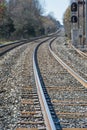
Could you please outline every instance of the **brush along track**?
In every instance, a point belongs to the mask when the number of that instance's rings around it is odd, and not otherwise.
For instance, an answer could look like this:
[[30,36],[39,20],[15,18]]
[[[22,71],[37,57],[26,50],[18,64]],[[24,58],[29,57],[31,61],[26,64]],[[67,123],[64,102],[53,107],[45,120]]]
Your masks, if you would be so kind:
[[67,45],[63,43],[65,43],[64,38],[64,31],[61,31],[61,36],[57,38],[55,44],[53,44],[51,45],[52,49],[55,53],[57,55],[71,68],[76,72],[83,78],[86,80],[87,80],[87,59],[85,58],[84,58],[78,54],[75,50],[75,49],[72,48],[71,45],[67,44]]
[[[28,44],[24,45],[23,45],[12,50],[4,55],[0,58],[0,129],[3,130],[14,130],[17,128],[21,127],[28,128],[26,127],[33,128],[41,129],[45,130],[46,128],[43,117],[42,112],[38,98],[34,78],[33,72],[32,57],[34,49],[38,43],[39,42],[43,40],[41,38],[40,40],[36,42],[32,42]],[[44,40],[48,38],[43,39]]]
[[[48,43],[45,43],[39,47],[38,54],[38,60],[41,73],[46,87],[49,95],[51,99],[51,103],[53,103],[54,108],[58,117],[60,121],[61,126],[64,128],[87,128],[87,89],[83,86],[74,78],[56,61],[50,53],[48,47]],[[55,41],[53,45],[55,45],[55,49],[57,47],[55,43],[57,42]]]

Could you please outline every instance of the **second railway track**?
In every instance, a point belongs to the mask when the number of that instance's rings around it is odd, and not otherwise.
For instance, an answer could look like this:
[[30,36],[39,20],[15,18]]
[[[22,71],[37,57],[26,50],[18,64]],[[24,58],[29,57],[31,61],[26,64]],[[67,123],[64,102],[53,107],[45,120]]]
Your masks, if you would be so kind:
[[64,39],[64,34],[62,30],[61,35],[58,39],[57,37],[55,44],[52,44],[52,50],[54,51],[56,55],[60,57],[61,61],[62,60],[72,69],[83,78],[86,80],[87,80],[87,59],[85,58],[84,58],[77,53],[76,50],[71,47],[70,44],[67,44],[66,46]]

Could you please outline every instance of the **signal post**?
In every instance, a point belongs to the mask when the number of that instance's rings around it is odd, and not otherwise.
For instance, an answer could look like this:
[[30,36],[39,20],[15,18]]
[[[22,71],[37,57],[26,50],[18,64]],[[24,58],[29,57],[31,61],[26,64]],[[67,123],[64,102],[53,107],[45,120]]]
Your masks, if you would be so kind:
[[72,44],[75,46],[77,46],[78,42],[78,10],[77,1],[75,0],[72,1],[72,0],[71,1],[71,24],[72,22],[71,26],[71,30]]
[[87,0],[71,0],[71,24],[72,22],[71,27],[71,33],[72,41],[73,45],[79,48],[84,48],[85,45],[87,41],[87,21],[86,23],[87,19],[87,12],[86,14],[87,10]]
[[85,0],[85,44],[87,48],[87,0]]

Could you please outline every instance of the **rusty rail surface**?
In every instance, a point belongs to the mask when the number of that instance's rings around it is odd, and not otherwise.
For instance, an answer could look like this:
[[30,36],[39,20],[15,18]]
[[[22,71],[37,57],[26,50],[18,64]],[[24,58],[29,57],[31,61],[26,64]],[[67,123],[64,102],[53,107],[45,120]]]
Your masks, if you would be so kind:
[[52,49],[51,45],[52,43],[52,41],[49,45],[49,50],[54,57],[66,70],[75,78],[85,87],[87,88],[87,80],[84,79],[78,74],[74,71],[73,72],[73,68],[72,70],[68,65],[63,62],[63,60],[62,60],[56,55]]
[[74,46],[71,44],[71,46],[75,51],[76,49],[76,52],[80,54],[82,57],[87,58],[87,54],[78,49]]

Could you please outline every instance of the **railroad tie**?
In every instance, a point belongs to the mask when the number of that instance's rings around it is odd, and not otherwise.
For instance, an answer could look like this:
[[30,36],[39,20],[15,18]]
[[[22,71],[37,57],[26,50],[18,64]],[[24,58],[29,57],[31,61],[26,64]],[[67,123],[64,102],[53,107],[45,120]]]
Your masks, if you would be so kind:
[[87,128],[63,128],[63,130],[87,130]]
[[24,125],[22,124],[28,125],[29,124],[36,125],[40,125],[44,124],[44,121],[35,121],[37,122],[29,121],[21,121],[16,124],[20,124]]
[[36,128],[18,128],[15,130],[39,130]]
[[31,100],[26,99],[22,99],[21,102],[23,104],[28,104],[32,105],[34,102]]

